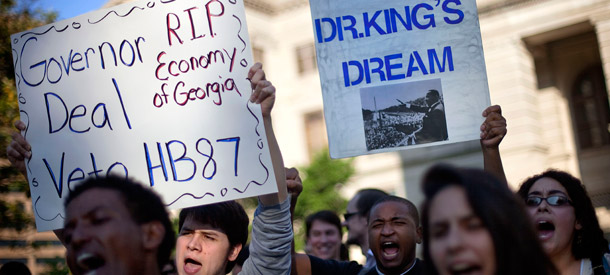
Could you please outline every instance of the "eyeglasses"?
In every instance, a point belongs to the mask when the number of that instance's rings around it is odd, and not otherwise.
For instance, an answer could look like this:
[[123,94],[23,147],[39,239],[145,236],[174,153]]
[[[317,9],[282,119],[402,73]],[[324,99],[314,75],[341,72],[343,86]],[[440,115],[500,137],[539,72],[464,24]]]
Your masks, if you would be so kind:
[[344,216],[344,220],[347,221],[353,216],[359,213],[355,212],[352,212],[354,213],[346,213],[342,216]]
[[526,198],[525,204],[530,207],[538,206],[543,202],[541,201],[546,201],[549,205],[553,206],[557,206],[572,205],[572,203],[567,197],[563,196],[556,195],[554,196],[550,196],[545,198],[538,196],[530,196]]

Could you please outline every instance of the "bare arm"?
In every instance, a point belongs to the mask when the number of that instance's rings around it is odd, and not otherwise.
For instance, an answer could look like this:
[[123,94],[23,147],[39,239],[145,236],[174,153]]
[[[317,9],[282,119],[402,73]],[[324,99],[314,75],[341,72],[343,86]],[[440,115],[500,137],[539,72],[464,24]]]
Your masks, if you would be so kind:
[[18,121],[14,124],[18,131],[12,134],[12,139],[11,143],[7,146],[7,156],[12,165],[17,169],[27,178],[27,173],[26,169],[25,160],[31,158],[31,147],[20,132],[26,130],[26,125],[22,121]]
[[481,132],[481,137],[480,141],[484,159],[484,170],[496,176],[498,179],[507,184],[506,176],[504,172],[499,150],[499,145],[503,139],[507,132],[507,127],[506,120],[502,115],[501,107],[498,105],[494,105],[487,108],[483,111],[482,116],[486,118],[480,128]]

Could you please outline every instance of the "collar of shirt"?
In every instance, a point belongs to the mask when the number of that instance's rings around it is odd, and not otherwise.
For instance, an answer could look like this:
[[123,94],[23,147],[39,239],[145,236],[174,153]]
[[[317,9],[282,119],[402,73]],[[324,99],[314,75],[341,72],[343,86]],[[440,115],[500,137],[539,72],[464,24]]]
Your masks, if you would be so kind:
[[[404,275],[408,273],[415,265],[417,261],[417,258],[416,258],[411,266],[404,272],[399,275]],[[381,272],[378,268],[378,266],[375,266],[376,269],[378,274],[381,275],[385,275],[385,274]]]

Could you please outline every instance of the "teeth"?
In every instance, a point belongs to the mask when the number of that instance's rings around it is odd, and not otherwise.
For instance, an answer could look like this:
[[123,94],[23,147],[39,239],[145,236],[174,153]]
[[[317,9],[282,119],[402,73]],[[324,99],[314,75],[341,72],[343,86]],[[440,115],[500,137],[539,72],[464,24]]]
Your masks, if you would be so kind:
[[466,270],[469,266],[469,265],[465,263],[460,263],[462,264],[457,264],[453,266],[452,265],[452,270],[455,271],[459,271]]
[[90,253],[84,253],[80,254],[77,258],[77,263],[80,264],[87,260],[89,258],[94,257],[94,255]]

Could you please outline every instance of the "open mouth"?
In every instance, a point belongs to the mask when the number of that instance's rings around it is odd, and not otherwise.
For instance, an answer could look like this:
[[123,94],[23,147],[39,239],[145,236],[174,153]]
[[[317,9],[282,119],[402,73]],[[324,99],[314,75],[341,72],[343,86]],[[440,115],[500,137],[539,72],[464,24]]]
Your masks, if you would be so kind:
[[105,260],[100,256],[89,253],[83,253],[78,256],[77,261],[77,266],[82,270],[84,274],[95,274],[95,271],[101,267],[105,264]]
[[463,264],[457,264],[450,267],[449,273],[453,275],[469,275],[480,274],[482,271],[482,267],[479,265],[465,263]]
[[184,269],[185,273],[190,274],[194,274],[198,272],[201,269],[202,265],[201,263],[193,259],[189,258],[185,259]]
[[391,259],[397,256],[399,252],[399,246],[397,243],[391,242],[385,242],[381,244],[381,248],[382,254],[385,259]]
[[553,223],[549,221],[539,221],[536,226],[538,233],[539,239],[544,240],[550,238],[554,232],[555,231],[555,227]]

